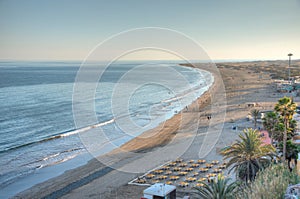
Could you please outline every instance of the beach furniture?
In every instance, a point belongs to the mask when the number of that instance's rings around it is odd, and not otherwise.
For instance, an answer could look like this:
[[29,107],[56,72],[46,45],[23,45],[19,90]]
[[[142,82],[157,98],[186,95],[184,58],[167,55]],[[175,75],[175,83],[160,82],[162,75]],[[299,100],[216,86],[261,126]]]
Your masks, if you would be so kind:
[[216,177],[218,175],[214,173],[209,173],[208,176],[211,177]]
[[183,170],[179,167],[175,167],[174,166],[173,171],[180,171]]
[[192,182],[196,181],[196,178],[192,177],[189,177],[187,178],[186,179],[187,182]]
[[207,178],[203,177],[201,178],[200,178],[196,181],[198,182],[202,182],[207,180]]
[[226,164],[222,163],[224,164],[219,165],[218,168],[221,169],[225,169],[226,168]]
[[194,167],[195,168],[201,166],[198,164],[194,163],[190,165],[192,166],[190,167]]
[[184,171],[189,172],[193,171],[193,168],[185,168]]
[[218,175],[214,174],[210,174],[206,175],[208,182],[210,182]]
[[214,171],[212,172],[217,173],[221,173],[222,171],[222,169],[217,168],[212,170]]
[[178,165],[181,167],[186,167],[187,165],[187,163],[183,162]]
[[147,179],[151,179],[155,177],[155,175],[153,174],[148,174],[145,176]]
[[175,162],[171,162],[167,165],[171,167],[176,166],[177,163]]
[[190,184],[188,183],[183,181],[178,184],[180,187],[186,187]]
[[187,175],[188,172],[182,172],[184,171],[178,173],[179,176],[183,176]]
[[158,180],[162,180],[167,179],[168,176],[162,175],[157,177]]
[[192,176],[193,175],[194,176],[198,176],[200,174],[197,172],[193,172]]
[[197,161],[199,164],[203,164],[207,162],[205,161],[207,160],[201,159]]
[[172,173],[172,171],[169,170],[164,173],[167,175],[173,174]]
[[139,179],[139,178],[134,182],[141,184],[145,184],[146,182],[146,180],[144,179]]
[[206,164],[205,163],[206,168],[212,168],[213,166],[213,164],[208,164],[210,163]]
[[161,167],[161,170],[169,170],[171,168],[168,166],[165,166]]
[[164,171],[160,169],[158,170],[154,170],[153,173],[158,174],[162,174]]
[[215,165],[220,163],[219,162],[218,160],[213,160],[211,163]]
[[208,168],[200,168],[199,171],[203,173],[208,171]]
[[205,185],[202,183],[196,183],[196,185],[194,186],[199,187],[203,187]]
[[177,176],[170,176],[169,179],[173,181],[177,180],[181,177]]

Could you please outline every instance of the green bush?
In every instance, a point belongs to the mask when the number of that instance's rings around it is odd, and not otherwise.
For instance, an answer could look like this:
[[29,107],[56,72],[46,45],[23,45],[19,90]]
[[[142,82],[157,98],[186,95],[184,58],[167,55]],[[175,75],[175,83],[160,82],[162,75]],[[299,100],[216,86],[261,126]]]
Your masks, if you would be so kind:
[[288,167],[282,164],[278,164],[276,165],[274,164],[261,171],[259,171],[254,181],[247,186],[244,187],[238,194],[236,198],[241,199],[282,199],[287,189],[288,185],[295,184],[299,184],[300,180],[295,170],[291,172],[289,171]]

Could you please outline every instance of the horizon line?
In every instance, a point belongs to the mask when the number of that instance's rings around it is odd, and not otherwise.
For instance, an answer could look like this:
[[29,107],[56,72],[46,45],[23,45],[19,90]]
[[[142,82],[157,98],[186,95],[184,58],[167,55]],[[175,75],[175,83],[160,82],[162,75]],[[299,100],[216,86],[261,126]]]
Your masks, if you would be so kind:
[[[195,59],[191,60],[187,60],[188,62],[193,63],[199,62],[203,63],[216,62],[214,63],[229,62],[244,62],[263,61],[288,61],[288,57],[287,59],[220,59],[200,60]],[[1,59],[0,57],[0,62],[75,62],[82,63],[85,61],[83,60],[76,60],[68,59],[70,60],[59,59],[55,60],[55,59],[30,59],[23,60],[25,59]],[[159,62],[166,62],[170,61],[175,62],[182,62],[186,60],[175,60],[177,59],[171,60],[173,59],[167,60],[169,59],[145,60],[138,59],[136,60],[120,60],[116,62],[144,62],[148,61]],[[87,62],[106,62],[110,60],[108,60],[91,60]],[[292,59],[292,61],[300,61],[300,59]]]

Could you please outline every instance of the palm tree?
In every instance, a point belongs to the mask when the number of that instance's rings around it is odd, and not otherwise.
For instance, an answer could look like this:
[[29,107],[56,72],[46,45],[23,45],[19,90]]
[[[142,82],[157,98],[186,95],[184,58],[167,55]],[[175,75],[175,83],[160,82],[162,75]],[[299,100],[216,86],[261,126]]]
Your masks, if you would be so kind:
[[278,122],[275,126],[274,128],[274,132],[273,137],[276,141],[281,142],[283,141],[283,134],[285,126],[284,125],[282,122]]
[[[288,167],[291,171],[292,169],[292,168],[290,164],[293,159],[294,161],[294,162],[297,166],[298,153],[300,152],[299,148],[300,149],[297,145],[292,142],[292,140],[287,140],[286,147],[286,158],[288,162]],[[279,148],[282,152],[283,145],[282,142],[279,146]]]
[[279,113],[281,116],[283,120],[284,126],[283,145],[283,153],[282,160],[285,161],[286,159],[286,148],[287,136],[287,132],[289,128],[289,123],[293,116],[296,110],[296,105],[291,98],[287,97],[282,97],[284,98],[279,99],[277,104],[275,106],[275,111]]
[[195,193],[201,197],[201,198],[210,199],[234,199],[235,197],[235,195],[238,190],[238,185],[236,182],[230,183],[229,182],[230,179],[225,179],[222,175],[218,175],[217,179],[213,180],[212,179],[209,183],[203,182],[203,187],[197,187],[193,188],[198,191]]
[[254,128],[256,129],[257,124],[257,120],[260,112],[258,109],[253,109],[251,112],[251,114],[254,119]]
[[268,132],[271,139],[271,143],[273,143],[273,140],[276,126],[279,121],[278,118],[278,113],[277,115],[274,111],[266,113],[265,117],[263,119],[263,125],[264,127]]
[[295,134],[295,133],[297,126],[297,121],[293,119],[292,118],[289,122],[289,130],[288,131],[292,134],[292,138]]
[[[275,125],[273,138],[279,142],[283,142],[285,124],[284,126],[284,122],[282,116],[280,119],[279,117],[279,122]],[[295,131],[297,124],[298,123],[294,120],[290,120],[289,123],[289,128],[287,130],[287,141],[291,139],[295,135]]]
[[275,149],[271,144],[264,145],[262,140],[257,130],[249,129],[245,129],[243,133],[239,135],[240,140],[238,140],[232,145],[228,147],[221,152],[225,160],[229,158],[229,162],[227,163],[227,167],[231,167],[230,171],[234,170],[239,178],[247,182],[251,181],[255,178],[256,174],[259,170],[263,168],[270,163],[272,158],[275,157]]

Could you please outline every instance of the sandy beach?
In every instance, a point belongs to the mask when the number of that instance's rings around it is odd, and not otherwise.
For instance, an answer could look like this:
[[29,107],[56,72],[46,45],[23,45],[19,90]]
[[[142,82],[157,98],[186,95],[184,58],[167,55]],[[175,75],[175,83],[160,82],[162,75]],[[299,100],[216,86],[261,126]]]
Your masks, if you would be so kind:
[[[238,137],[238,133],[245,128],[254,126],[252,122],[247,120],[246,118],[252,108],[247,105],[255,102],[256,109],[263,110],[270,110],[281,96],[285,94],[278,94],[272,84],[271,74],[275,71],[260,70],[277,62],[275,61],[269,62],[218,63],[216,68],[206,64],[195,64],[192,66],[211,72],[214,76],[214,83],[209,90],[187,108],[162,124],[155,128],[146,132],[106,155],[92,160],[85,165],[66,172],[62,175],[36,185],[29,189],[16,195],[14,198],[124,198],[141,198],[145,186],[128,185],[128,182],[145,172],[174,159],[181,157],[185,159],[195,159],[204,158],[208,160],[218,160],[222,161],[222,157],[217,153],[220,149],[230,144]],[[178,191],[178,196],[188,195],[191,193],[186,189],[182,189]],[[233,125],[237,127],[237,131],[232,129]],[[299,103],[299,96],[294,101]],[[211,120],[206,117],[211,115]]]

